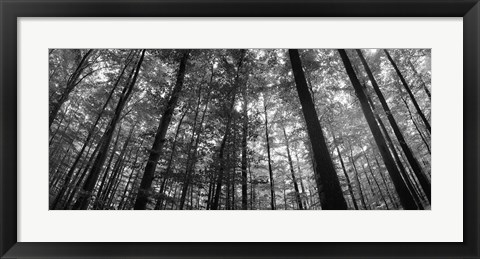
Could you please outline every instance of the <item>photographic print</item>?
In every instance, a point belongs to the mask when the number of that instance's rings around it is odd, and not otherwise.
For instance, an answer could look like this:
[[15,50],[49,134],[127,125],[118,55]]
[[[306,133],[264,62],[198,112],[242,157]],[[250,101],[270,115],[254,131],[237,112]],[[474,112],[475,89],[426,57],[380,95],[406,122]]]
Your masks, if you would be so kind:
[[431,49],[50,49],[48,54],[49,72],[49,210],[431,210]]

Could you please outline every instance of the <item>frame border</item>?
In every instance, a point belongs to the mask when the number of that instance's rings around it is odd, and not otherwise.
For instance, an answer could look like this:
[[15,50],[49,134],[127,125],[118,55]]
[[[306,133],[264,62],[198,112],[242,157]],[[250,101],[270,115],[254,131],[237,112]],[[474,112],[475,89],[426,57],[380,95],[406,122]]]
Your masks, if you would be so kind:
[[[139,0],[99,0],[0,0],[1,33],[0,46],[0,228],[0,258],[45,257],[94,257],[135,258],[144,257],[167,258],[231,258],[235,257],[266,258],[270,257],[293,258],[358,257],[447,257],[480,258],[479,191],[479,147],[480,123],[479,119],[480,27],[480,0],[287,0]],[[464,137],[463,141],[464,149],[464,214],[464,242],[458,243],[39,243],[25,243],[17,242],[17,76],[17,17],[152,17],[154,16],[175,17],[463,17],[464,115]]]

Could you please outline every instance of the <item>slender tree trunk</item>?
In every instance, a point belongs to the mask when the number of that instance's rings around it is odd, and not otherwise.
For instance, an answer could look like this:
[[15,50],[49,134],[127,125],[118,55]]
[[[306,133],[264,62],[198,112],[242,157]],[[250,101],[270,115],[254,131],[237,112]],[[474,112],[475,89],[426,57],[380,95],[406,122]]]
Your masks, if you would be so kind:
[[375,91],[380,101],[392,128],[409,163],[412,168],[415,175],[419,181],[429,201],[431,201],[431,185],[418,161],[414,156],[403,135],[400,129],[397,124],[395,119],[375,79],[361,51],[357,49],[357,53],[365,69]]
[[[372,184],[369,178],[368,179],[368,174],[366,169],[364,165],[365,164],[361,162],[362,169],[364,174],[367,181],[368,186],[371,194],[371,201],[374,201],[376,204],[376,200],[377,201],[375,192],[372,186]],[[372,209],[372,204],[371,202],[367,203],[369,204],[370,209]],[[368,194],[367,196],[367,201],[368,199]]]
[[135,210],[145,210],[150,196],[151,188],[157,164],[163,151],[163,147],[165,142],[165,136],[167,131],[183,87],[186,67],[190,51],[185,49],[180,60],[179,68],[177,74],[176,83],[160,122],[150,153],[137,196],[137,198],[134,207]]
[[[64,164],[66,158],[69,157],[70,153],[71,150],[73,145],[69,145],[69,146],[67,149],[67,150],[62,157],[60,162],[56,169],[54,174],[53,175],[50,180],[51,184],[50,182],[49,188],[54,189],[56,189],[56,186],[57,184],[60,180],[62,178],[60,174],[62,167]],[[52,205],[50,205],[50,208],[52,209],[56,208]],[[69,180],[67,179],[66,178],[64,182],[66,182]],[[67,164],[68,162],[69,158],[68,160],[67,158]]]
[[306,192],[303,181],[302,172],[301,167],[300,169],[300,164],[298,156],[298,151],[295,147],[295,153],[296,159],[297,169],[299,173],[300,187],[301,185],[302,194],[301,196],[303,204],[304,204],[305,209],[308,209],[308,199],[306,199]]
[[106,158],[110,143],[113,136],[113,133],[116,127],[122,111],[130,96],[136,83],[143,59],[144,58],[145,50],[143,50],[139,60],[136,66],[135,70],[132,70],[133,77],[130,83],[125,86],[123,90],[117,105],[115,112],[105,133],[102,137],[101,146],[96,158],[94,162],[91,170],[83,186],[83,191],[76,203],[73,209],[87,209],[91,198],[91,193],[94,188]]
[[383,194],[380,186],[372,170],[372,165],[371,165],[367,155],[365,152],[365,151],[362,150],[364,156],[367,162],[368,168],[371,175],[372,176],[375,183],[379,191],[379,193],[386,206],[387,209],[389,209],[388,203],[387,202]]
[[[70,182],[71,177],[72,177],[78,163],[83,155],[83,153],[88,145],[94,133],[98,123],[106,108],[120,80],[123,75],[125,70],[130,62],[130,61],[125,64],[123,69],[114,86],[110,92],[108,97],[96,119],[89,132],[85,141],[75,159],[67,174],[66,183]],[[65,184],[60,191],[57,196],[52,206],[53,209],[55,209],[60,199],[63,197],[68,186]]]
[[66,86],[63,92],[58,100],[52,104],[49,117],[49,126],[50,128],[58,113],[63,103],[68,99],[70,93],[72,92],[76,85],[78,85],[84,77],[79,80],[80,77],[85,68],[89,65],[87,60],[93,51],[92,49],[89,49],[83,56],[75,70],[70,76],[67,81]]
[[[192,149],[192,152],[188,151],[187,166],[185,174],[184,184],[184,188],[188,186],[191,182],[192,174],[195,168],[197,160],[198,147],[200,142],[200,138],[203,132],[206,113],[207,113],[209,105],[211,91],[209,91],[206,97],[206,100],[198,128],[195,132],[193,132],[191,141],[190,145],[193,145],[193,148],[189,148],[189,150]],[[195,117],[195,122],[193,127],[195,128],[197,123],[197,119],[198,111],[200,104],[200,92],[199,94],[199,98],[197,110]],[[185,197],[183,197],[183,191],[180,205],[180,209],[182,209]],[[194,141],[194,133],[196,133],[196,138]],[[211,79],[210,83],[213,81]],[[213,80],[213,74],[212,77]]]
[[265,126],[266,145],[267,149],[268,164],[270,181],[271,201],[271,209],[274,210],[276,209],[276,201],[274,185],[275,186],[273,175],[273,172],[271,162],[270,143],[269,139],[268,124],[268,118],[266,102],[265,97],[264,98]]
[[54,181],[56,179],[60,178],[59,175],[62,167],[65,161],[65,160],[69,155],[70,151],[72,147],[72,145],[70,145],[67,150],[62,157],[59,163],[56,167],[53,174],[52,173],[49,179],[50,185],[49,187],[51,188]]
[[401,176],[388,149],[387,145],[383,137],[380,129],[375,120],[374,115],[368,103],[367,98],[359,81],[356,75],[345,50],[339,50],[340,55],[344,64],[347,73],[355,90],[357,96],[360,102],[365,117],[374,137],[376,143],[384,160],[393,182],[396,190],[399,195],[402,205],[407,210],[418,208],[417,207],[413,198],[409,192],[407,187],[403,181]]
[[379,162],[376,156],[375,152],[373,152],[374,159],[378,169],[380,176],[385,187],[385,189],[391,202],[391,203],[395,209],[398,209],[399,206],[395,199],[394,195],[391,194],[389,185],[386,180],[382,172],[383,170],[379,163]]
[[131,181],[132,177],[133,177],[138,159],[139,153],[142,148],[144,140],[143,138],[139,146],[136,151],[134,161],[131,166],[131,171],[125,187],[124,191],[122,195],[122,198],[119,204],[118,209],[123,209],[123,206],[125,202],[125,200],[127,196],[127,192],[129,188]]
[[428,151],[431,155],[431,150],[427,140],[422,132],[419,128],[411,112],[408,104],[404,98],[402,98],[402,100],[407,108],[407,110],[409,114],[409,116],[415,127],[421,138],[423,142],[427,148]]
[[[334,134],[333,128],[331,128],[331,132],[333,139],[334,144],[343,170],[347,183],[349,193],[351,197],[355,210],[358,210],[358,205],[356,201],[355,194],[354,196],[352,185],[346,169],[344,163],[341,153],[338,146],[336,138]],[[298,161],[298,156],[297,159]]]
[[[133,203],[136,199],[137,192],[134,190],[138,190],[138,188],[136,188],[137,184],[135,184],[139,181],[140,175],[140,174],[138,171],[132,183],[132,185],[131,190],[126,201],[123,206],[122,209],[125,209],[126,206],[129,202],[133,207]],[[135,166],[136,169],[143,168],[143,164],[145,163],[141,162],[139,166]],[[128,209],[132,209],[132,207],[131,207]],[[136,160],[134,164],[136,164]]]
[[363,192],[361,183],[359,177],[359,173],[356,167],[356,166],[353,153],[353,149],[350,143],[349,142],[350,153],[350,157],[349,155],[350,161],[350,162],[352,165],[355,173],[355,177],[358,187],[360,195],[362,205],[364,209],[368,209],[367,204],[366,206],[365,196]]
[[[192,131],[191,138],[186,151],[187,157],[185,173],[181,195],[180,202],[180,210],[182,210],[184,205],[189,185],[190,181],[190,175],[192,170],[194,166],[193,159],[193,153],[195,154],[198,143],[200,134],[197,132],[201,130],[197,128],[197,118],[200,111],[201,99],[201,95],[202,91],[200,86],[198,93],[198,97],[197,104],[195,111],[194,119],[194,123],[192,127]],[[194,146],[196,134],[197,134],[197,145]],[[203,125],[200,125],[200,129],[201,127]],[[196,149],[194,150],[192,152],[192,149]],[[203,124],[203,121],[200,123]]]
[[285,210],[288,210],[287,200],[286,191],[286,185],[285,182],[283,186],[283,190],[284,206]]
[[243,91],[243,116],[242,139],[242,156],[241,160],[242,182],[242,210],[247,210],[247,203],[248,199],[247,188],[247,146],[248,124],[248,99],[247,88],[248,84],[245,84]]
[[170,177],[172,169],[172,164],[175,157],[176,151],[177,141],[180,130],[184,119],[189,110],[189,108],[187,107],[180,118],[180,119],[177,126],[171,149],[171,151],[167,166],[162,182],[159,193],[159,197],[158,198],[155,206],[155,210],[159,210],[160,209],[163,202],[163,199],[166,183]]
[[[52,144],[55,137],[61,126],[61,124],[59,124],[57,130],[55,132],[52,136],[49,142],[49,147]],[[56,150],[57,151],[59,146],[58,143],[62,143],[62,142],[64,135],[61,135],[60,139],[57,143],[56,147],[52,153],[50,154],[52,155],[56,154]],[[65,132],[68,130],[73,120],[72,118],[71,120],[69,120],[62,131]],[[63,115],[62,120],[66,117],[66,114]]]
[[[233,155],[232,162],[231,182],[231,193],[232,203],[231,207],[233,211],[234,210],[236,209],[235,205],[236,187],[236,178],[237,152],[236,154],[237,148],[236,150],[237,144],[237,139],[236,130],[233,131],[232,150],[232,157]],[[234,116],[233,126],[234,125],[236,125],[236,121]]]
[[[407,172],[404,165],[400,159],[399,155],[391,138],[382,120],[375,111],[375,107],[372,101],[368,95],[366,95],[377,122],[381,130],[386,141],[388,147],[393,155],[394,161],[396,164],[405,183],[417,205],[418,209],[422,209],[422,207],[418,195],[414,191],[414,187],[413,189],[412,183],[407,176]],[[371,146],[374,147],[374,145],[370,142]]]
[[169,209],[174,210],[172,209],[176,208],[176,199],[177,195],[178,185],[175,185],[175,189],[173,191],[173,195],[171,203],[171,208]]
[[235,202],[236,190],[236,153],[234,150],[233,155],[233,163],[231,177],[232,175],[231,188],[231,192],[232,192],[231,196],[232,200],[232,204],[231,206],[232,210],[236,210]]
[[294,185],[294,189],[295,189],[298,206],[300,210],[303,210],[304,209],[300,195],[300,193],[296,179],[291,156],[290,151],[289,143],[285,128],[283,126],[283,131],[286,144],[287,151],[287,155],[290,168],[292,179]]
[[[230,205],[232,204],[230,202],[231,198],[231,194],[230,190],[231,184],[231,174],[229,168],[226,171],[227,175],[226,176],[227,181],[226,182],[226,193],[225,204],[225,208],[226,210],[230,210],[231,209]],[[230,161],[230,153],[227,154],[227,158],[228,164]]]
[[255,202],[255,189],[250,166],[250,162],[248,162],[248,169],[250,185],[250,210],[253,210],[253,205]]
[[67,196],[69,197],[67,201],[64,205],[65,208],[69,208],[72,204],[72,202],[76,195],[81,189],[81,185],[82,185],[85,178],[92,165],[93,161],[95,158],[101,146],[102,141],[103,141],[101,137],[91,155],[89,157],[89,151],[93,145],[92,143],[92,145],[87,152],[86,157],[87,158],[88,156],[88,160],[84,161],[82,165],[77,171],[74,182],[75,182],[75,187],[71,189],[71,193]]
[[227,139],[230,133],[231,122],[232,118],[232,113],[234,108],[236,93],[240,83],[241,82],[240,77],[240,71],[242,67],[243,61],[245,54],[245,50],[242,50],[241,57],[238,63],[236,76],[235,77],[234,87],[228,112],[228,115],[225,132],[220,146],[218,159],[219,163],[219,168],[217,176],[215,191],[213,203],[211,206],[211,210],[217,210],[219,206],[219,201],[221,193],[221,190],[223,182],[225,165],[224,156],[224,151],[226,144]]
[[210,177],[209,180],[209,184],[208,193],[207,197],[206,210],[209,210],[210,208],[211,201],[212,197],[213,189],[214,182],[212,177]]
[[116,139],[115,139],[111,154],[109,159],[105,170],[99,187],[98,188],[97,194],[93,204],[94,209],[100,208],[103,207],[104,202],[103,199],[103,189],[106,182],[112,180],[108,177],[110,169],[110,168],[116,153],[119,139],[121,134],[121,126],[120,124],[119,128]]
[[343,193],[325,140],[321,126],[318,120],[318,116],[315,109],[315,106],[310,95],[303,70],[298,50],[290,49],[289,54],[298,94],[302,107],[302,111],[305,119],[308,133],[310,140],[315,161],[315,165],[316,179],[319,192],[320,202],[323,210],[342,209],[347,209],[347,204],[343,196]]
[[416,76],[417,76],[420,81],[421,84],[425,92],[431,101],[431,94],[424,81],[422,77],[417,71],[415,67],[411,61],[412,60],[408,60],[408,62],[415,75]]
[[[128,146],[132,137],[136,124],[134,124],[131,128],[130,132],[127,138],[124,143],[116,162],[112,170],[112,175],[110,178],[109,182],[105,191],[101,197],[102,197],[103,203],[100,205],[102,206],[106,205],[105,204],[104,200],[108,200],[109,193],[111,192],[113,186],[115,186],[115,181],[119,176],[122,170],[123,165],[125,161],[125,154]],[[129,154],[126,156],[129,157]],[[99,192],[100,194],[100,189]]]
[[[225,166],[224,155],[226,143],[230,130],[231,116],[232,118],[231,113],[228,117],[226,125],[225,133],[222,140],[219,151],[219,163],[220,163],[217,176],[215,191],[213,203],[211,207],[212,210],[217,210],[219,206],[219,200],[221,195],[221,191],[223,183],[224,174]],[[232,111],[234,103],[234,98],[233,96],[231,104],[230,111]]]
[[421,118],[425,125],[429,133],[430,131],[431,133],[431,128],[430,124],[426,118],[424,114],[418,104],[406,81],[401,72],[392,58],[389,53],[385,48],[384,51],[387,56],[387,57],[394,68],[402,83],[409,96],[417,111],[417,112]]
[[[407,167],[406,174],[404,177],[408,179],[411,182],[413,191],[414,191],[416,196],[417,196],[418,200],[417,200],[420,205],[418,205],[423,207],[422,202],[425,198],[425,196],[417,182],[412,172],[411,167]],[[406,163],[405,158],[402,154],[400,157],[400,158],[403,163]],[[399,150],[398,152],[401,154]]]
[[[58,123],[58,124],[53,134],[50,134],[49,147],[52,144],[55,137],[59,131],[61,127],[63,122],[67,116],[69,110],[69,106],[68,105],[65,109],[66,111],[61,115],[63,115]],[[68,124],[66,125],[69,125],[71,121],[71,119]],[[69,127],[65,127],[66,130]]]

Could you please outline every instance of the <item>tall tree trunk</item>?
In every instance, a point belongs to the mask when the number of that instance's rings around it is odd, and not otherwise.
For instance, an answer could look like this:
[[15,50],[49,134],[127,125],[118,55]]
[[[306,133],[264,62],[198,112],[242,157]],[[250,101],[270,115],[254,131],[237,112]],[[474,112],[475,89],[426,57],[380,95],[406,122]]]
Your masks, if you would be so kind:
[[431,101],[431,94],[424,81],[422,77],[417,71],[415,67],[409,58],[408,62],[415,75],[416,76],[417,76],[420,81],[421,84],[425,92]]
[[[405,183],[417,205],[418,209],[423,209],[423,208],[420,202],[420,199],[414,190],[412,183],[407,176],[407,171],[404,165],[400,159],[399,155],[395,146],[395,144],[390,137],[389,133],[386,128],[383,122],[377,113],[375,109],[375,105],[369,96],[367,92],[365,92],[367,99],[374,114],[376,120],[386,141],[388,147],[393,155],[394,161],[399,169]],[[370,142],[372,147],[376,146]]]
[[297,169],[299,173],[299,179],[302,192],[301,198],[304,205],[305,209],[308,209],[308,199],[304,199],[306,198],[306,192],[303,181],[302,172],[300,166],[300,164],[298,155],[298,151],[295,147],[295,153],[296,159]]
[[[61,169],[64,164],[65,159],[68,158],[70,154],[70,152],[73,146],[71,143],[62,157],[60,162],[57,167],[53,176],[50,180],[51,184],[50,182],[49,188],[54,189],[56,189],[58,183],[62,177],[60,174]],[[50,208],[54,208],[51,204]],[[67,179],[65,179],[64,182],[67,182]],[[68,164],[68,160],[70,159],[66,159]]]
[[234,151],[233,158],[234,162],[233,163],[231,177],[232,178],[231,183],[231,197],[232,203],[231,207],[233,211],[234,210],[236,209],[235,203],[236,189],[236,154]]
[[[185,198],[183,194],[191,183],[192,173],[194,171],[197,159],[198,147],[200,142],[200,138],[203,132],[204,127],[205,117],[209,107],[211,91],[209,91],[206,97],[204,108],[202,112],[202,116],[197,130],[193,132],[191,141],[190,146],[193,145],[193,148],[187,148],[193,150],[188,152],[187,165],[185,173],[184,185],[184,189],[182,193],[180,208],[181,210],[183,207],[183,203],[185,202]],[[194,121],[195,121],[194,125],[194,129],[196,128],[197,120],[198,110],[200,106],[201,98],[200,100],[201,92],[199,92],[199,97],[197,109]],[[196,140],[193,139],[196,132]],[[211,79],[210,84],[212,83],[213,75]]]
[[104,169],[103,177],[98,188],[97,194],[93,204],[94,209],[96,209],[102,207],[104,202],[102,199],[104,186],[106,182],[110,180],[108,176],[109,174],[110,168],[116,153],[119,139],[121,134],[121,126],[120,124],[119,128],[111,153],[110,157],[108,160],[107,165],[105,171]]
[[351,183],[350,178],[345,167],[343,159],[337,143],[337,141],[332,127],[329,127],[332,129],[330,130],[333,138],[334,145],[336,149],[342,168],[343,171],[347,182],[348,190],[352,200],[355,210],[358,210],[358,205],[356,201],[355,194],[354,196],[353,189]]
[[[54,150],[50,155],[54,155],[56,154],[58,149],[61,146],[57,143],[62,143],[64,136],[64,134],[62,134],[57,142],[56,148]],[[53,135],[52,136],[49,142],[49,146],[52,144],[55,137],[61,126],[61,124],[59,124],[57,129]],[[66,133],[70,126],[73,120],[74,119],[70,119],[65,126],[62,131],[65,133]],[[66,117],[66,114],[64,114],[61,121]]]
[[144,49],[136,66],[132,72],[134,74],[132,79],[128,85],[125,85],[119,100],[114,114],[106,131],[102,137],[100,149],[94,162],[91,170],[83,186],[82,191],[83,191],[76,203],[73,209],[87,209],[91,198],[91,193],[94,188],[102,168],[105,161],[111,140],[119,119],[122,111],[130,96],[136,83],[143,59],[144,59],[145,51]]
[[370,107],[366,96],[349,59],[345,50],[339,50],[339,52],[347,73],[354,88],[361,105],[362,110],[382,156],[383,160],[384,160],[393,182],[396,190],[399,195],[402,205],[406,210],[415,209],[417,208],[414,200],[407,187],[403,181],[401,176],[388,149],[387,145]]
[[[81,186],[90,169],[95,158],[101,146],[102,141],[103,141],[101,136],[99,140],[90,156],[88,154],[90,153],[90,149],[94,146],[92,142],[92,144],[87,151],[86,156],[81,166],[77,171],[74,181],[75,185],[71,190],[66,203],[64,205],[65,208],[73,207],[73,206],[72,202],[76,195],[81,189]],[[107,122],[107,126],[108,128],[108,124]]]
[[[393,155],[394,160],[400,173],[416,204],[419,209],[423,209],[419,197],[416,193],[413,186],[407,173],[406,167],[401,160],[394,143],[390,137],[389,133],[386,128],[383,122],[376,112],[375,110],[375,106],[367,93],[365,93],[369,102],[371,108],[374,114],[376,120],[386,141],[387,145]],[[374,145],[370,142],[371,146],[374,147]]]
[[363,149],[362,150],[363,154],[367,162],[368,168],[370,173],[373,178],[376,185],[379,191],[379,193],[386,206],[387,209],[389,209],[388,203],[387,202],[383,194],[380,186],[372,170],[372,165],[371,165],[367,155]]
[[285,210],[288,210],[287,200],[286,191],[286,185],[284,182],[283,186],[283,190],[284,206]]
[[[126,167],[126,165],[130,157],[133,150],[131,147],[126,155],[127,156],[123,156],[122,161],[119,167],[117,175],[118,175],[117,183],[116,183],[114,188],[113,189],[110,193],[109,203],[109,208],[112,209],[116,208],[118,206],[115,206],[117,198],[117,193],[122,182],[124,175],[124,171]],[[127,184],[126,182],[125,185]],[[108,198],[108,193],[107,196]]]
[[[230,210],[231,209],[230,204],[231,206],[231,173],[229,169],[230,169],[229,167],[226,171],[226,177],[227,181],[226,182],[226,191],[225,208],[226,210]],[[227,155],[227,157],[226,161],[228,161],[228,165],[230,166],[230,158],[231,156],[230,151]],[[227,150],[229,150],[228,148]]]
[[172,164],[175,157],[177,147],[177,141],[180,130],[181,127],[184,119],[189,110],[189,107],[186,107],[184,112],[182,114],[178,123],[175,133],[171,149],[171,151],[166,170],[160,187],[159,194],[155,207],[155,211],[160,209],[163,202],[166,183],[169,179],[171,174],[172,168]]
[[[213,203],[211,206],[212,211],[213,210],[217,210],[219,206],[219,200],[221,195],[221,191],[223,183],[224,174],[225,166],[224,155],[226,143],[228,137],[230,133],[231,121],[232,114],[229,114],[227,120],[225,132],[220,145],[218,159],[219,163],[219,167],[217,177]],[[235,98],[233,95],[231,103],[230,112],[231,112],[234,106],[234,102]],[[235,95],[235,90],[233,94]]]
[[[67,116],[69,109],[69,108],[70,105],[65,108],[65,112],[61,115],[63,115],[58,123],[58,124],[53,134],[50,134],[49,147],[52,144],[55,137],[59,131],[61,127],[63,122]],[[71,119],[68,124],[66,125],[69,125],[71,121]],[[64,128],[67,129],[68,127],[68,126]]]
[[212,177],[208,177],[209,181],[209,185],[207,197],[206,210],[208,210],[210,209],[210,205],[211,203],[213,190],[214,182],[214,178]]
[[187,62],[191,50],[184,50],[181,57],[176,79],[176,83],[161,119],[150,153],[141,182],[134,207],[135,210],[145,210],[150,196],[151,188],[157,164],[162,153],[165,140],[165,136],[172,118],[175,109],[182,90]]
[[349,143],[350,154],[349,159],[350,157],[350,163],[351,163],[355,173],[355,177],[358,187],[360,195],[362,205],[364,209],[368,209],[365,199],[365,196],[363,192],[361,183],[359,177],[359,173],[356,167],[355,160],[354,158],[352,145]]
[[247,146],[248,124],[248,99],[247,88],[248,84],[245,84],[243,91],[243,116],[242,139],[242,156],[241,160],[242,182],[242,210],[247,210],[247,203],[248,199],[247,188]]
[[301,198],[300,193],[295,175],[294,169],[293,167],[292,156],[291,158],[289,143],[285,128],[286,127],[283,127],[283,131],[286,145],[287,151],[287,155],[291,173],[292,179],[294,186],[295,191],[296,193],[296,197],[299,209],[302,210],[304,209],[303,206]]
[[391,202],[391,203],[395,209],[398,209],[399,206],[394,196],[390,193],[390,189],[389,185],[386,180],[382,172],[383,170],[378,160],[375,152],[373,150],[372,153],[379,172],[380,176],[385,187],[385,189]]
[[[137,192],[138,188],[136,188],[137,184],[135,184],[139,181],[140,175],[140,174],[141,173],[137,172],[133,181],[132,184],[131,190],[122,208],[123,209],[130,203],[133,207],[133,204],[136,199]],[[141,165],[136,166],[137,170],[139,168],[143,168],[143,166],[144,162],[143,162],[139,164]],[[136,164],[137,159],[136,159],[134,164]],[[131,209],[132,207],[128,208]]]
[[62,157],[60,161],[56,167],[53,174],[52,175],[50,171],[50,173],[51,175],[49,179],[49,183],[50,183],[49,187],[51,188],[54,180],[60,178],[59,173],[60,175],[61,168],[64,164],[66,158],[69,156],[70,152],[71,149],[73,145],[70,145],[67,150]]
[[[236,175],[237,155],[236,150],[237,144],[237,137],[236,130],[233,131],[232,150],[232,156],[233,156],[232,160],[231,187],[231,197],[232,203],[231,207],[233,211],[237,208],[235,206],[236,186]],[[234,125],[236,125],[236,121],[234,116],[233,126]]]
[[143,138],[139,146],[136,151],[134,161],[131,166],[131,171],[125,187],[124,191],[122,195],[122,198],[119,204],[118,209],[123,209],[123,206],[125,202],[127,195],[126,195],[130,185],[132,177],[133,177],[138,159],[139,153],[142,148],[144,140]]
[[133,52],[132,50],[127,58],[124,66],[113,87],[109,93],[108,97],[96,118],[94,123],[90,129],[84,142],[81,149],[77,155],[74,161],[67,174],[66,183],[62,188],[55,199],[54,204],[53,202],[52,208],[55,209],[60,199],[63,197],[68,186],[66,185],[69,183],[78,163],[83,155],[83,153],[88,145],[103,114],[112,97],[114,92],[118,85],[126,69],[130,63],[132,59],[130,57]]
[[428,179],[422,169],[418,161],[414,156],[403,135],[400,129],[397,124],[395,119],[375,79],[361,51],[357,49],[356,51],[362,63],[382,106],[389,121],[392,128],[409,163],[412,168],[415,175],[419,181],[429,201],[431,201],[431,185]]
[[[130,132],[122,147],[119,155],[116,161],[112,170],[112,175],[111,175],[108,183],[105,190],[101,196],[103,202],[101,203],[102,209],[105,204],[105,200],[108,200],[109,193],[111,192],[112,188],[115,184],[114,183],[120,173],[121,169],[123,166],[125,159],[125,154],[128,146],[132,137],[134,130],[136,126],[136,122],[131,128]],[[101,189],[99,189],[98,193],[100,194],[101,193]]]
[[430,124],[426,118],[424,114],[418,104],[406,81],[401,72],[387,50],[385,48],[384,50],[385,54],[386,54],[388,59],[394,68],[402,83],[409,96],[417,111],[417,112],[421,118],[425,125],[429,133],[430,131],[431,133],[431,128]]
[[173,194],[171,203],[171,207],[170,209],[172,210],[177,207],[176,204],[176,199],[177,195],[178,185],[175,185],[175,189],[173,190]]
[[275,185],[273,176],[273,172],[271,162],[270,143],[269,139],[268,122],[268,118],[266,101],[266,97],[264,97],[264,102],[265,128],[266,144],[267,150],[268,164],[270,181],[271,201],[271,209],[274,210],[276,209],[276,205],[275,188],[274,190]]
[[75,70],[70,76],[67,81],[66,86],[63,92],[58,100],[52,104],[49,117],[49,126],[50,128],[58,113],[63,103],[68,99],[70,93],[72,92],[76,85],[78,85],[84,77],[79,80],[80,77],[85,68],[89,65],[87,60],[90,55],[93,51],[93,49],[89,49],[83,56]]
[[250,185],[250,210],[253,210],[253,205],[255,202],[255,189],[250,166],[250,162],[248,162],[248,169]]
[[[374,201],[376,204],[376,195],[374,190],[372,186],[372,184],[369,178],[368,179],[368,174],[366,169],[364,163],[361,162],[362,169],[364,174],[367,181],[368,186],[371,194],[371,201]],[[370,201],[369,204],[370,209],[372,209],[372,204]],[[367,201],[368,199],[368,194],[367,196]]]
[[315,163],[316,180],[318,188],[321,205],[323,210],[332,210],[347,209],[347,204],[344,198],[342,190],[325,140],[321,126],[319,122],[314,103],[312,101],[303,70],[298,50],[294,49],[290,49],[289,54],[298,94],[302,106],[302,110],[306,123],[307,129],[311,144]]
[[[404,178],[406,177],[411,183],[413,187],[414,188],[412,188],[416,195],[418,199],[419,206],[423,206],[421,201],[424,200],[425,200],[425,196],[417,182],[412,172],[411,167],[406,167],[406,176],[405,174]],[[406,160],[403,154],[400,157],[402,162],[406,164]],[[399,150],[398,152],[401,154]]]
[[211,210],[217,210],[218,208],[221,191],[224,175],[225,166],[224,155],[224,151],[226,144],[227,139],[230,133],[231,122],[232,118],[232,113],[234,108],[236,93],[240,83],[241,83],[240,76],[240,72],[244,59],[246,51],[242,49],[240,59],[237,66],[237,70],[235,78],[234,87],[228,112],[228,116],[224,135],[221,142],[220,146],[218,159],[219,163],[219,168],[217,176],[213,203],[211,206]]
[[405,105],[409,114],[409,116],[416,129],[420,136],[423,142],[426,146],[429,153],[431,154],[431,150],[429,144],[421,130],[419,128],[410,110],[409,106],[407,102],[404,98],[401,98]]
[[[192,132],[189,144],[188,145],[186,153],[187,155],[185,174],[183,184],[180,201],[180,210],[182,210],[184,205],[188,189],[190,182],[190,175],[194,165],[193,161],[193,155],[196,151],[197,146],[194,147],[195,139],[197,133],[197,145],[199,140],[199,136],[198,131],[201,129],[197,129],[197,121],[198,115],[200,111],[202,87],[199,87],[197,105],[195,110],[194,121],[192,128]],[[203,124],[203,121],[200,123]],[[208,106],[208,102],[206,107]],[[195,148],[195,150],[191,150]]]

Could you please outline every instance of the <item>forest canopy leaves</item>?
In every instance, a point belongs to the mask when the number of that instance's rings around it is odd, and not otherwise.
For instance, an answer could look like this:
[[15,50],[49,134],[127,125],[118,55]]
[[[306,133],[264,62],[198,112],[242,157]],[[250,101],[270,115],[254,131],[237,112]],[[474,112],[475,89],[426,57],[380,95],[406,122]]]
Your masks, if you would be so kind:
[[50,209],[161,209],[226,210],[308,209],[429,209],[431,172],[430,140],[431,96],[431,49],[367,49],[359,50],[307,49],[301,50],[271,49],[50,49],[49,54],[49,103]]

